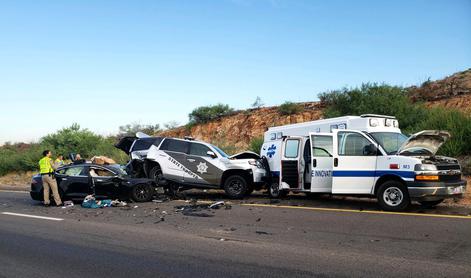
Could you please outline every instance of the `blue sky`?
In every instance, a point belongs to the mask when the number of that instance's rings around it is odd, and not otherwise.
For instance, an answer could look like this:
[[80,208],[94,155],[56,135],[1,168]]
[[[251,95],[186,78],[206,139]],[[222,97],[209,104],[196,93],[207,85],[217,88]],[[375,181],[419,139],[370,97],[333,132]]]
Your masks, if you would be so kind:
[[276,105],[287,101],[315,101],[318,93],[347,86],[355,86],[365,82],[384,82],[397,85],[419,84],[429,78],[436,79],[471,67],[471,1],[308,1],[286,0],[110,1],[18,1],[0,1],[0,143],[7,141],[31,141],[75,122],[100,134],[116,133],[119,126],[134,122],[146,123],[186,122],[188,113],[195,107],[222,102],[237,108],[248,108],[258,95],[266,105]]

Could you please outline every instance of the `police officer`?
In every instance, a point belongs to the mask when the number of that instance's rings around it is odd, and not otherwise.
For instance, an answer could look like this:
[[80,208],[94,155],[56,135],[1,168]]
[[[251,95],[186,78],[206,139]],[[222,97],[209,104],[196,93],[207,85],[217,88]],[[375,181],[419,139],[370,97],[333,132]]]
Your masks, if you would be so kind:
[[44,206],[50,206],[49,191],[51,188],[54,199],[57,206],[61,206],[62,202],[59,195],[57,183],[54,177],[54,172],[55,166],[51,158],[52,154],[50,150],[45,150],[43,153],[43,158],[39,161],[40,175],[42,176],[42,180],[44,197]]
[[64,165],[63,155],[61,154],[59,154],[56,159],[54,163],[55,165],[56,170],[59,166],[60,167]]

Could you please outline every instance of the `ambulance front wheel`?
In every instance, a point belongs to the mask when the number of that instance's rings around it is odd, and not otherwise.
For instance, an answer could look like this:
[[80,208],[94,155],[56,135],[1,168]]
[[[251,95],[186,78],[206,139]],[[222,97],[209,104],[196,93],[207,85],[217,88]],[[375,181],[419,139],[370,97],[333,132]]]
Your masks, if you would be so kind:
[[407,189],[404,184],[398,181],[393,180],[387,181],[381,185],[377,193],[377,197],[379,205],[383,210],[390,211],[402,211],[406,209],[410,204],[410,200],[409,195]]
[[287,196],[288,192],[287,190],[281,190],[279,189],[279,185],[276,183],[272,183],[268,190],[269,196],[272,198],[282,198]]

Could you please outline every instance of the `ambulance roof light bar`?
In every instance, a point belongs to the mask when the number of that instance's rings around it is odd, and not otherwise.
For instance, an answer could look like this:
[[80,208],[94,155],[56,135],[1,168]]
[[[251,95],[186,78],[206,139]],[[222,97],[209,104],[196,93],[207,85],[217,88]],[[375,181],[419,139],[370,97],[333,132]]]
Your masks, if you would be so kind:
[[375,114],[362,114],[364,115],[359,116],[363,118],[372,117],[376,117],[383,118],[392,119],[396,119],[396,117],[394,116],[383,115]]

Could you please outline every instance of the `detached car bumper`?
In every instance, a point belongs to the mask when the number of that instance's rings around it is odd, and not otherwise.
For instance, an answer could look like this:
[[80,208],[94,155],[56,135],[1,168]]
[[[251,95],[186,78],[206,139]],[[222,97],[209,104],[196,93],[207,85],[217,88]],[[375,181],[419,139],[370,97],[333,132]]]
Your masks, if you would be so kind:
[[460,198],[464,196],[466,189],[467,184],[466,180],[462,180],[457,182],[411,182],[407,184],[410,198],[414,200],[425,201],[431,201],[443,199],[448,198]]
[[263,183],[267,174],[265,169],[255,168],[256,169],[252,169],[253,178],[253,182],[256,183]]

